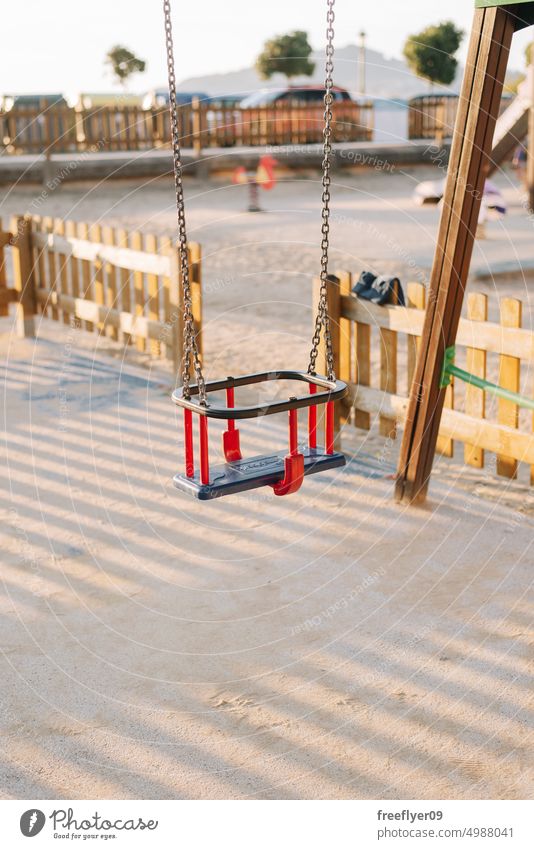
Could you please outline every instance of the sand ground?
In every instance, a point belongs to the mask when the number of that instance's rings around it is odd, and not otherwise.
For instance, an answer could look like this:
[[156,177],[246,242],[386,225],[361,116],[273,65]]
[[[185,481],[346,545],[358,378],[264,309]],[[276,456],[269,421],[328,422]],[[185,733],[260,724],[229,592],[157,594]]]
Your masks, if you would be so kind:
[[[459,463],[439,462],[427,508],[407,509],[395,505],[391,496],[397,445],[355,430],[345,435],[348,467],[307,480],[301,494],[282,500],[262,490],[203,506],[174,490],[171,479],[181,460],[180,430],[168,394],[173,376],[159,364],[124,358],[117,344],[44,320],[37,340],[15,340],[10,319],[0,320],[0,343],[5,366],[1,542],[3,583],[1,633],[3,747],[0,792],[4,798],[518,798],[532,797],[530,654],[533,520],[528,489],[493,478],[490,471],[466,472]],[[309,331],[309,281],[317,266],[317,181],[289,180],[264,199],[268,215],[243,215],[243,194],[223,184],[189,183],[190,236],[203,244],[207,356],[211,375],[231,370],[290,365],[306,356]],[[424,169],[411,173],[354,175],[336,190],[335,267],[397,269],[405,280],[423,278],[429,267],[438,212],[413,208],[408,196],[414,181],[430,175]],[[62,187],[39,204],[45,213],[168,233],[174,223],[170,182]],[[529,262],[532,228],[508,175],[499,176],[512,210],[507,220],[488,225],[488,239],[477,245],[474,267],[495,267],[514,258]],[[284,424],[270,418],[245,429],[247,450],[257,454],[285,443]],[[30,211],[41,190],[25,187],[4,195],[0,214]],[[530,297],[528,277],[476,283],[478,287]]]

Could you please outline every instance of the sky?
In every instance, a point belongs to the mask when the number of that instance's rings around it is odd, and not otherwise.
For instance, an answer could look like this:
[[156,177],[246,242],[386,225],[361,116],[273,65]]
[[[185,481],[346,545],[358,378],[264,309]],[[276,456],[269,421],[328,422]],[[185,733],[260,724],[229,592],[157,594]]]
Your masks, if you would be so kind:
[[[2,47],[0,51],[0,93],[58,92],[67,93],[114,90],[113,82],[104,68],[104,57],[110,47],[118,43],[126,45],[148,63],[146,73],[131,81],[131,91],[144,91],[165,84],[166,76],[163,42],[162,0],[93,0],[89,3],[77,0],[24,0],[9,4],[2,17]],[[300,29],[308,31],[313,48],[322,48],[325,29],[325,0],[269,0],[266,4],[245,0],[174,0],[173,11],[177,80],[192,76],[239,69],[253,63],[265,40],[275,34]],[[399,59],[406,36],[428,25],[449,17],[468,32],[471,24],[473,0],[449,0],[445,5],[434,0],[385,0],[365,3],[360,0],[336,0],[336,42],[341,46],[355,42],[360,29],[367,32],[367,46]],[[534,36],[528,28],[514,37],[510,68],[523,69],[523,47]],[[465,56],[467,37],[459,53],[460,60]]]

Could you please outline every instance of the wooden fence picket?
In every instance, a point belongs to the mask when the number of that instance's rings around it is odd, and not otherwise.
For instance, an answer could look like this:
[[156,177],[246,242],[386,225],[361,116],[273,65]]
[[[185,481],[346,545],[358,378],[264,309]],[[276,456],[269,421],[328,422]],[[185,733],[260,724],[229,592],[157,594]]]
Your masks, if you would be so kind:
[[0,217],[0,316],[7,316],[9,313],[9,305],[6,297],[4,298],[6,294],[5,290],[7,289],[7,278],[5,264],[6,260],[4,250],[4,241],[3,237],[6,235],[3,230],[2,220]]
[[[120,303],[117,302],[117,269],[112,263],[106,262],[104,265],[104,275],[106,283],[106,304],[109,309],[120,309]],[[107,226],[102,228],[102,238],[103,244],[111,246],[116,245],[115,231],[113,227]],[[119,335],[117,327],[111,326],[108,329],[108,334],[110,338],[116,341]]]
[[[467,414],[480,419],[485,419],[485,394],[482,390],[470,385],[466,385],[465,409]],[[487,321],[488,311],[488,297],[481,293],[469,293],[467,301],[467,316],[473,321],[483,322]],[[479,377],[486,378],[487,354],[485,350],[473,347],[467,347],[466,366],[467,371]],[[484,468],[484,449],[476,445],[466,443],[464,447],[464,459],[465,463],[477,468]]]
[[[93,301],[93,283],[91,273],[91,265],[89,260],[80,259],[81,279],[81,295],[83,299]],[[77,238],[84,240],[89,240],[89,225],[84,222],[79,222],[76,228]],[[91,321],[85,320],[83,325],[88,332],[92,332],[95,328]]]
[[[92,264],[91,273],[93,296],[95,303],[100,306],[105,306],[105,287],[104,272],[105,274],[104,264],[100,259],[96,259]],[[95,224],[90,226],[88,232],[90,241],[96,243],[102,242],[102,228],[100,224]],[[104,328],[104,323],[101,319],[98,323],[98,329],[101,334]]]
[[[385,392],[391,394],[396,394],[397,390],[397,363],[398,343],[396,331],[383,328],[380,328],[379,332],[380,336],[380,388]],[[391,439],[396,438],[397,430],[397,426],[396,419],[381,415],[379,419],[379,431],[381,435]],[[395,283],[395,288],[393,294],[393,304],[398,306],[398,291]]]
[[[520,388],[520,359],[501,354],[499,368],[499,383],[501,387],[517,392]],[[505,327],[520,328],[522,321],[522,305],[519,300],[511,298],[503,298],[500,305],[501,317],[501,325]],[[517,405],[505,399],[498,399],[498,421],[508,427],[517,428],[519,421],[519,411]],[[518,465],[517,459],[500,453],[497,457],[497,473],[508,478],[516,478]]]
[[[158,275],[151,273],[147,275],[147,299],[148,315],[151,320],[159,321],[159,279]],[[148,233],[145,237],[145,251],[154,254],[158,253],[158,240],[154,234]],[[153,356],[159,356],[161,351],[160,343],[156,340],[152,340],[150,344],[150,351]]]
[[[139,317],[144,316],[145,306],[145,278],[142,272],[137,271],[133,273],[134,288],[135,310],[135,315]],[[130,247],[135,250],[143,250],[143,235],[139,232],[132,232],[130,238]],[[136,346],[138,351],[143,352],[146,350],[146,340],[140,336],[136,336]]]
[[[59,292],[66,295],[70,294],[69,289],[69,275],[68,271],[69,261],[67,256],[63,254],[57,254],[57,261],[58,265],[57,270],[58,276]],[[65,234],[65,223],[61,218],[56,218],[54,221],[54,232],[61,236]],[[62,313],[62,317],[63,323],[69,325],[71,320],[71,317],[67,311],[63,310]]]
[[[131,272],[124,268],[119,268],[118,271],[119,286],[118,293],[119,302],[121,310],[127,313],[131,313]],[[121,228],[116,230],[116,243],[119,248],[128,248],[128,234],[125,229]],[[125,344],[130,345],[132,342],[132,335],[124,333],[123,340]]]
[[[349,320],[339,317],[339,372],[338,377],[345,382],[349,382],[352,378],[351,360],[352,324]],[[340,296],[349,296],[352,288],[352,276],[349,272],[341,271],[336,273],[339,283],[339,290]],[[351,419],[351,406],[342,402],[340,406],[340,421],[342,425],[349,423]]]
[[[415,363],[420,344],[420,336],[412,334],[407,334],[407,392],[409,393],[415,370]],[[409,282],[407,286],[407,290],[406,294],[408,307],[419,310],[424,310],[426,301],[426,292],[425,288],[421,283],[415,282]]]
[[[355,338],[354,342],[355,352],[355,384],[366,387],[370,386],[371,376],[371,329],[370,325],[362,322],[356,322],[354,326],[355,332]],[[361,409],[356,399],[354,418],[354,423],[357,428],[366,430],[370,430],[371,424],[370,412]]]

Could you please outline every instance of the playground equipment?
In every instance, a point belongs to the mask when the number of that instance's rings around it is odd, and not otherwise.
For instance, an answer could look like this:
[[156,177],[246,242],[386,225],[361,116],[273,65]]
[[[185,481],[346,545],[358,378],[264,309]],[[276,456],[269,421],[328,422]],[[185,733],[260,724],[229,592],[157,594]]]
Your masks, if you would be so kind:
[[422,339],[411,390],[397,473],[396,496],[398,501],[421,502],[426,498],[445,395],[443,375],[444,367],[451,373],[450,350],[455,341],[474,242],[484,183],[488,171],[494,133],[513,33],[534,23],[534,0],[476,0],[473,27],[469,46],[454,133],[436,248],[429,286],[429,294]]
[[511,402],[516,405],[523,408],[534,410],[534,399],[526,398],[517,393],[508,390],[458,367],[454,364],[455,356],[455,346],[446,349],[440,384],[440,388],[446,388],[451,382],[451,378],[455,377],[463,381],[467,384],[475,387],[495,396]]
[[[190,284],[179,128],[178,124],[170,0],[163,0],[164,10],[173,157],[179,237],[179,259],[183,294],[184,330],[182,388],[173,392],[172,400],[183,409],[185,444],[185,473],[174,476],[174,485],[202,500],[268,485],[280,496],[296,492],[301,486],[304,476],[346,464],[344,455],[334,451],[334,402],[346,395],[347,385],[335,378],[333,350],[327,301],[329,246],[331,125],[332,115],[334,0],[327,0],[327,32],[324,105],[321,252],[321,288],[307,372],[274,370],[266,373],[246,375],[209,383],[204,380],[201,359],[194,327]],[[239,432],[234,421],[285,412],[289,415],[289,454],[277,453],[244,460],[241,453]],[[308,394],[292,395],[285,401],[270,401],[261,405],[235,406],[235,388],[279,380],[307,383]],[[209,471],[208,422],[209,418],[227,420],[228,427],[223,436],[223,448],[226,464]],[[298,443],[298,409],[308,407],[308,446],[303,450]],[[195,472],[193,440],[193,413],[199,418],[200,470]],[[318,405],[325,407],[325,449],[317,447]],[[323,333],[326,354],[327,376],[316,375],[316,363]],[[223,390],[226,394],[226,404],[218,406],[208,400],[209,394]],[[196,384],[191,384],[192,370],[196,378]]]
[[248,207],[247,212],[262,212],[262,209],[259,202],[259,190],[260,186],[264,190],[272,190],[276,184],[276,179],[274,173],[274,166],[278,163],[275,159],[268,155],[264,155],[259,159],[259,163],[255,172],[247,171],[242,165],[236,168],[233,175],[233,180],[234,184],[244,184],[248,185],[249,194]]
[[495,171],[524,139],[528,132],[529,112],[533,108],[532,95],[534,83],[534,67],[529,65],[526,78],[519,86],[516,96],[500,116],[497,121],[493,141],[493,147],[488,171],[490,175]]
[[[488,217],[501,218],[505,215],[507,210],[505,201],[500,191],[490,180],[486,180],[484,185],[483,194],[479,216],[479,223],[483,223]],[[444,195],[446,179],[434,181],[423,181],[417,185],[413,193],[413,199],[416,204],[421,206],[426,205],[435,205],[441,202]]]

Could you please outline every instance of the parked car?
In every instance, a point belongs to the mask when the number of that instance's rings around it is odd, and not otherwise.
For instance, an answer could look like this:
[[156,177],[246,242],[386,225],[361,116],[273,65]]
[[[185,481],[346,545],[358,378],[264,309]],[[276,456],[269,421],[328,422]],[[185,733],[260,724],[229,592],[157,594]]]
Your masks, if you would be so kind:
[[[318,85],[305,85],[303,86],[291,86],[284,89],[267,90],[267,89],[256,92],[244,98],[240,103],[240,108],[257,108],[282,103],[290,105],[319,105],[323,103],[325,91],[324,86]],[[334,86],[332,92],[334,102],[354,102],[346,89]]]
[[[66,140],[73,131],[74,123],[69,119],[67,102],[62,94],[29,94],[27,95],[5,95],[0,97],[0,140],[10,152],[15,152],[19,149],[38,151],[44,150],[51,141],[51,132],[50,119],[53,114],[55,122],[53,132]],[[54,111],[55,106],[60,110],[59,118]]]
[[[142,98],[142,107],[147,110],[169,105],[169,92],[167,88],[160,88],[147,92]],[[192,101],[193,97],[197,97],[202,101],[208,99],[208,95],[203,92],[182,92],[176,91],[176,99],[178,105],[189,105]]]
[[29,94],[25,95],[4,95],[0,96],[0,109],[3,111],[9,111],[14,108],[21,108],[36,109],[47,108],[53,106],[68,106],[67,102],[62,94]]
[[69,105],[79,110],[82,109],[96,109],[102,107],[141,107],[142,95],[120,92],[104,93],[82,92],[68,96]]

